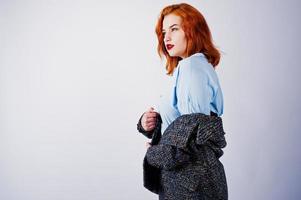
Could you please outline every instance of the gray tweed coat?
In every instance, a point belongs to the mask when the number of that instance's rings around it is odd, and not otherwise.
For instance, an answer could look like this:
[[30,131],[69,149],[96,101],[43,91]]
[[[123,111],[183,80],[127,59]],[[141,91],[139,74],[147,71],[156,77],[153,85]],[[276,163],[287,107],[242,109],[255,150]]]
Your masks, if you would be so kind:
[[194,113],[180,116],[168,126],[162,136],[161,133],[161,121],[160,114],[157,118],[156,128],[151,132],[146,132],[141,125],[141,117],[137,125],[138,130],[147,137],[152,139],[152,146],[147,151],[143,161],[144,185],[147,189],[159,195],[159,199],[170,200],[228,200],[228,194],[226,178],[224,168],[219,159],[223,154],[222,148],[226,147],[226,142],[221,118],[216,116],[210,116],[200,113]]

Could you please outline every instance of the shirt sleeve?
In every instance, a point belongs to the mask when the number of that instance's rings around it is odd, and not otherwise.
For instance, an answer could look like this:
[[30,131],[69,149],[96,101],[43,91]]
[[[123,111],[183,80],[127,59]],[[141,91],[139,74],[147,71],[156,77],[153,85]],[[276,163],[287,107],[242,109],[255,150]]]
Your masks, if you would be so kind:
[[189,110],[193,113],[203,113],[207,115],[210,115],[210,106],[214,99],[217,92],[218,87],[213,83],[211,75],[210,70],[215,70],[209,68],[213,66],[211,66],[208,62],[192,59],[187,63],[190,71],[189,76],[190,82],[189,80],[188,91],[188,102]]

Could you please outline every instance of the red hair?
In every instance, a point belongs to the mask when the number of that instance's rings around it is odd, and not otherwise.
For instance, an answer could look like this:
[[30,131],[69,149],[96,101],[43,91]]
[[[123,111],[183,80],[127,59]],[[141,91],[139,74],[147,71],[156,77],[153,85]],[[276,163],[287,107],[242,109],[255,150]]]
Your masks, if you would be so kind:
[[188,57],[196,53],[203,53],[207,59],[207,61],[213,65],[214,69],[218,64],[220,60],[220,53],[214,45],[212,40],[212,36],[206,21],[202,14],[195,8],[185,3],[176,4],[165,7],[161,12],[155,29],[157,36],[158,40],[158,44],[157,49],[158,53],[161,58],[165,55],[166,61],[166,66],[167,74],[170,75],[172,74],[178,63],[182,59],[179,57],[171,57],[165,48],[164,41],[164,37],[162,32],[163,20],[166,15],[173,14],[181,17],[182,21],[182,28],[184,31],[187,42],[187,46],[185,56]]

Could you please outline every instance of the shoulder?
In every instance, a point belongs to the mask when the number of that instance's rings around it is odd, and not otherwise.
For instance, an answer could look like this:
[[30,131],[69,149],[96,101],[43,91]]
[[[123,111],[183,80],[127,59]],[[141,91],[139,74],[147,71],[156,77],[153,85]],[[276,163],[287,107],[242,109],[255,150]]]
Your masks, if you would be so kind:
[[203,78],[208,78],[211,76],[215,76],[215,71],[212,65],[209,63],[203,53],[197,53],[192,55],[191,56],[180,61],[179,65],[180,69],[179,69],[181,74],[184,76],[188,76],[190,78],[198,78],[196,79]]

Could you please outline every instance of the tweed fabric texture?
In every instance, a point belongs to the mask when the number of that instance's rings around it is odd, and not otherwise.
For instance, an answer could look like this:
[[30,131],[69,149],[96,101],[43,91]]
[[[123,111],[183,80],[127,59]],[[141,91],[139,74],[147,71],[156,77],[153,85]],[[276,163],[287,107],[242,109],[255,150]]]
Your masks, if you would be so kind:
[[[203,199],[207,200],[228,199],[227,185],[226,178],[223,166],[219,159],[223,154],[222,148],[226,146],[223,127],[221,118],[216,116],[210,116],[199,113],[182,115],[169,125],[158,144],[150,147],[147,151],[144,160],[144,172],[147,167],[152,166],[157,172],[149,170],[143,175],[148,178],[146,183],[144,177],[144,186],[151,191],[159,195],[160,199],[166,199],[170,200],[175,199]],[[150,177],[158,177],[154,182],[149,181]],[[156,185],[157,189],[151,187]]]

